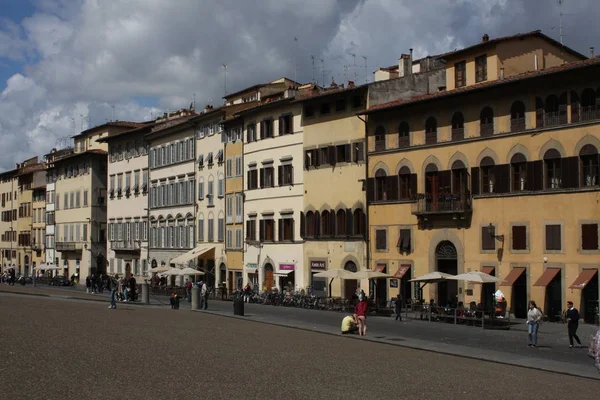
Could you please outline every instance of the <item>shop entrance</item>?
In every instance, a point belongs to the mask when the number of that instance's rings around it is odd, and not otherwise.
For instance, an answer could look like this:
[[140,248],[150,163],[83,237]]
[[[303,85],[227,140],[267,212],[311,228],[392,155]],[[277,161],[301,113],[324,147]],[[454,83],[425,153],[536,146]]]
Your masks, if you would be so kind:
[[[349,279],[347,280],[343,280],[344,284],[344,298],[350,300],[355,296],[358,286],[358,281]],[[348,271],[353,273],[357,272],[357,267],[355,263],[351,261],[347,261],[343,268]]]
[[409,282],[412,278],[412,269],[408,269],[405,273],[400,281],[400,291],[403,302],[406,305],[412,304],[413,294],[413,285]]
[[[484,306],[484,310],[492,310],[493,306],[493,296],[496,290],[496,283],[482,283],[481,297],[480,301]],[[490,276],[495,276],[495,268],[491,267],[486,271]]]
[[587,284],[582,291],[582,316],[586,323],[598,323],[599,303],[599,274],[597,271]]
[[561,280],[562,272],[563,271],[559,270],[554,277],[546,287],[546,297],[544,313],[547,315],[550,321],[560,321],[563,309],[562,302],[562,284]]
[[[386,307],[388,299],[387,298],[387,278],[377,278],[376,281],[376,285],[375,289],[376,293],[376,300],[378,307]],[[377,267],[377,271],[387,274],[387,266],[382,265]],[[370,284],[375,283],[375,280],[370,280]],[[371,289],[370,293],[373,293]]]
[[527,275],[524,271],[523,273],[521,273],[512,286],[512,308],[515,318],[524,319],[527,317],[528,308],[527,289]]
[[273,273],[274,273],[272,264],[268,263],[264,265],[264,280],[263,289],[266,290],[271,290],[274,285]]
[[[441,241],[436,248],[436,257],[437,271],[453,275],[457,275],[457,268],[458,264],[457,257],[457,252],[455,247],[451,241]],[[437,304],[443,306],[457,303],[458,287],[458,282],[456,281],[448,280],[437,284]]]

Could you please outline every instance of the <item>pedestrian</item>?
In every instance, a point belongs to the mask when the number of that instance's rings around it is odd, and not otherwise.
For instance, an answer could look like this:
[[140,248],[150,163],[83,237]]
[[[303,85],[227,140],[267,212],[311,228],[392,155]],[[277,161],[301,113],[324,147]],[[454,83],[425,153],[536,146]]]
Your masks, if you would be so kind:
[[189,303],[190,301],[191,303],[191,299],[192,283],[187,278],[185,282],[186,292],[186,297]]
[[204,283],[202,286],[201,293],[203,310],[206,310],[208,306],[208,298],[209,292],[207,283]]
[[402,311],[402,299],[400,294],[398,294],[396,299],[395,300],[394,309],[396,316],[395,320],[398,321],[402,321],[401,313]]
[[132,273],[129,279],[129,293],[130,299],[131,301],[135,301],[137,298],[137,284],[136,279],[135,279],[133,274]]
[[366,297],[363,296],[355,307],[354,312],[357,321],[359,334],[361,336],[366,336],[367,327],[366,323],[366,319],[368,308]]
[[529,310],[527,314],[528,340],[528,347],[537,347],[539,326],[541,322],[543,316],[541,312],[534,301],[530,301],[529,306]]
[[[110,300],[109,310],[110,309],[115,309],[117,308],[116,303],[117,290],[117,286],[118,285],[115,284],[111,285]],[[115,280],[118,279],[118,275],[115,275]]]
[[85,280],[86,288],[86,293],[91,293],[91,286],[92,284],[91,277],[88,275]]
[[576,333],[578,328],[578,322],[580,318],[579,312],[574,306],[572,300],[567,302],[568,309],[566,313],[567,321],[568,332],[569,342],[570,343],[569,347],[573,349],[573,339],[574,337],[577,343],[577,348],[581,347],[581,342],[579,338]]
[[357,321],[355,315],[349,315],[347,316],[342,319],[341,332],[344,336],[346,334],[350,334],[358,332],[359,328],[358,330]]

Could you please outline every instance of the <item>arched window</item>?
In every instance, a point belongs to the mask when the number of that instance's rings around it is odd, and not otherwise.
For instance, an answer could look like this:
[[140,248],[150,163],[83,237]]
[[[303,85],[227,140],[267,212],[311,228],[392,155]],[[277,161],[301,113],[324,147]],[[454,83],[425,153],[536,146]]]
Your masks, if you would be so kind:
[[399,183],[399,200],[406,200],[410,199],[411,195],[411,171],[407,166],[403,166],[399,171],[398,177]]
[[439,186],[439,173],[438,169],[436,165],[432,163],[427,165],[425,171],[425,190],[428,200],[436,200],[437,198]]
[[336,236],[344,236],[346,233],[346,214],[344,210],[343,209],[339,209],[336,214]]
[[376,127],[375,134],[375,151],[380,151],[385,150],[386,146],[386,131],[384,126],[380,125]]
[[459,199],[462,199],[465,194],[467,190],[467,169],[462,160],[455,160],[451,167],[452,177],[452,187],[451,189],[453,194],[459,196]]
[[511,109],[511,132],[519,132],[525,130],[525,106],[521,101],[517,101],[512,104]]
[[311,210],[306,213],[305,222],[305,236],[307,237],[311,237],[311,238],[315,236],[315,219],[314,214]]
[[546,189],[558,189],[562,187],[561,156],[559,151],[555,149],[549,149],[544,155],[544,162]]
[[571,112],[571,122],[579,122],[580,118],[580,106],[579,97],[577,93],[578,92],[572,91],[570,92]]
[[512,156],[510,161],[512,181],[512,191],[516,192],[526,190],[527,168],[527,161],[525,156],[521,153],[517,153]]
[[597,108],[597,101],[596,94],[594,90],[590,88],[586,88],[583,92],[581,98],[581,112],[580,116],[581,121],[586,121],[593,120],[600,117]]
[[[545,110],[544,125],[547,126],[554,126],[560,124],[559,117],[559,98],[555,95],[551,95],[547,97],[544,109]],[[566,105],[566,94],[565,96],[565,107]]]
[[455,112],[452,118],[452,140],[455,141],[464,139],[464,118],[462,113],[460,112]]
[[327,210],[325,210],[321,212],[321,227],[322,225],[321,232],[322,236],[330,236],[334,233],[330,230],[329,219],[330,212]]
[[594,145],[588,144],[581,149],[579,154],[581,165],[581,178],[582,176],[581,186],[589,187],[598,186],[600,181],[599,180],[599,158],[598,149]]
[[321,234],[321,217],[319,213],[320,212],[315,212],[314,217],[314,237],[319,237]]
[[565,124],[568,122],[567,119],[567,93],[565,92],[563,93],[562,93],[558,99],[558,124]]
[[544,116],[545,116],[544,104],[543,100],[539,97],[536,97],[535,102],[536,127],[537,128],[541,128],[545,126],[545,120]]
[[425,127],[425,143],[428,144],[433,144],[437,143],[437,122],[435,118],[434,117],[430,117],[426,120]]
[[353,214],[353,223],[354,227],[353,231],[355,236],[363,236],[364,238],[365,232],[365,215],[362,209],[356,209]]
[[398,133],[399,131],[399,142],[398,147],[400,148],[409,147],[410,145],[410,129],[408,124],[406,121],[402,121],[404,122],[400,123]]
[[480,164],[481,171],[482,189],[482,193],[494,193],[495,184],[495,180],[494,171],[495,163],[491,157],[484,157]]
[[387,177],[385,171],[382,169],[378,169],[375,174],[375,201],[387,201],[387,190],[386,185]]
[[494,118],[493,111],[490,107],[486,107],[481,110],[480,115],[480,136],[485,137],[492,136],[494,132]]

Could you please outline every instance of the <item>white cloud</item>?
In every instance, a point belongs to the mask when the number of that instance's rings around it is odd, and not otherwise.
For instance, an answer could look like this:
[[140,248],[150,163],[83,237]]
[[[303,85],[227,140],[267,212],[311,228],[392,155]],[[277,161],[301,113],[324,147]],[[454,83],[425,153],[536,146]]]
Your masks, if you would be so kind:
[[[515,0],[481,0],[431,1],[396,0],[210,0],[179,0],[175,2],[159,0],[34,0],[38,11],[18,23],[0,20],[0,60],[20,60],[26,65],[21,72],[9,78],[2,90],[0,109],[0,131],[6,155],[0,163],[0,169],[10,168],[21,159],[46,152],[59,137],[68,136],[81,129],[82,117],[90,116],[92,126],[111,118],[115,106],[115,119],[146,120],[168,109],[188,106],[195,93],[198,105],[219,104],[223,93],[223,63],[227,64],[228,92],[283,76],[293,78],[296,61],[299,81],[309,81],[312,76],[311,54],[317,59],[316,76],[321,77],[319,57],[325,60],[327,84],[332,77],[342,81],[343,67],[352,63],[351,51],[356,55],[358,81],[363,82],[365,74],[361,55],[367,56],[369,78],[375,67],[394,64],[399,55],[412,47],[416,56],[439,53],[478,42],[484,32],[492,37],[538,29],[557,38],[558,9],[554,0],[539,1]],[[570,5],[569,15],[564,17],[565,42],[583,52],[590,45],[589,40],[599,36],[600,30],[594,19],[599,7],[594,0],[582,0]],[[135,102],[140,98],[156,99],[158,108],[148,107]]]

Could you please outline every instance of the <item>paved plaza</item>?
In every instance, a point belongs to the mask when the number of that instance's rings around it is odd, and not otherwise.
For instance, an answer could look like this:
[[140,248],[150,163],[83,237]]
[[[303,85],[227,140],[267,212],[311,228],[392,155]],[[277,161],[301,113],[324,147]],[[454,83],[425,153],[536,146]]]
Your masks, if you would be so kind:
[[[190,398],[229,399],[242,396],[248,399],[280,398],[383,399],[409,398],[414,399],[497,399],[520,398],[534,386],[543,392],[545,398],[561,399],[576,393],[578,399],[597,399],[600,381],[425,351],[256,322],[250,318],[243,320],[202,312],[191,312],[185,309],[175,310],[160,306],[140,306],[120,304],[118,310],[109,310],[104,302],[0,293],[0,336],[3,344],[0,371],[5,382],[1,389],[3,398],[34,399],[104,399],[109,398],[186,399]],[[216,314],[220,306],[231,308],[231,303],[212,302],[211,306]],[[373,322],[373,331],[379,331],[378,322]],[[330,313],[337,324],[340,315]]]

